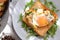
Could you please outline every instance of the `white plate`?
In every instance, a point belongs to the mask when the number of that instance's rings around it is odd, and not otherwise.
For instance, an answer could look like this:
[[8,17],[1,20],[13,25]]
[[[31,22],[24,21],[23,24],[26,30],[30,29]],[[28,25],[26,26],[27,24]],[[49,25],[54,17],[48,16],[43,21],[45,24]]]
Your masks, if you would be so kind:
[[[18,2],[15,7],[12,15],[13,23],[14,29],[18,36],[23,40],[43,40],[43,38],[36,37],[32,36],[30,38],[26,38],[27,34],[27,33],[21,26],[21,22],[18,23],[18,21],[20,13],[23,13],[26,2],[30,2],[27,0],[22,0],[18,1]],[[60,40],[60,29],[59,25],[60,27],[59,23],[60,25],[59,20],[60,22],[59,18],[57,23],[58,25],[58,29],[55,36],[54,37],[54,38],[49,37],[48,40]],[[60,9],[60,0],[51,0],[54,2],[58,9]],[[58,12],[57,15],[58,13],[58,17],[60,17],[59,15],[60,15]]]

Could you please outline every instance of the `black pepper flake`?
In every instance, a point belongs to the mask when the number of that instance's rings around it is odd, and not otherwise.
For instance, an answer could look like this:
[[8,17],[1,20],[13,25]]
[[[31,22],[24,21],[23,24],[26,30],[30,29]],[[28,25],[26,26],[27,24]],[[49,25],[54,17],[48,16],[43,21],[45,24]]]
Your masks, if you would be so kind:
[[4,36],[6,37],[2,38],[2,40],[15,40],[15,39],[11,37],[13,36]]

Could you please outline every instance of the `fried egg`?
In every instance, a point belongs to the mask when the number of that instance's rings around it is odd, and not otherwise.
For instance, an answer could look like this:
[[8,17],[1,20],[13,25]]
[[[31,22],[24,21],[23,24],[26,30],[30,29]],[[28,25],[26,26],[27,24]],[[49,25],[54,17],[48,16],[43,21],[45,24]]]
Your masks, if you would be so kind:
[[[45,11],[45,13],[42,12],[44,12],[43,9],[37,9],[36,13],[33,14],[32,21],[33,25],[41,26],[45,26],[49,24],[49,22],[51,22],[54,18],[50,13],[50,11]],[[40,13],[42,14],[39,14]]]

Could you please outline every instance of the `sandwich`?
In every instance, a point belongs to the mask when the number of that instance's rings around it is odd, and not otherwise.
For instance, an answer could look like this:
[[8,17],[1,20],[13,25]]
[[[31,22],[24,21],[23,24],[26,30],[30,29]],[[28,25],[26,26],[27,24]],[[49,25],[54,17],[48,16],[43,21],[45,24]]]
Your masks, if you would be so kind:
[[47,32],[56,21],[58,18],[57,14],[56,13],[52,11],[43,4],[41,2],[37,1],[36,1],[31,8],[27,8],[25,11],[25,13],[23,17],[23,22],[24,22],[31,28],[40,36],[45,36]]
[[0,18],[2,16],[5,9],[5,8],[7,1],[8,0],[0,0]]

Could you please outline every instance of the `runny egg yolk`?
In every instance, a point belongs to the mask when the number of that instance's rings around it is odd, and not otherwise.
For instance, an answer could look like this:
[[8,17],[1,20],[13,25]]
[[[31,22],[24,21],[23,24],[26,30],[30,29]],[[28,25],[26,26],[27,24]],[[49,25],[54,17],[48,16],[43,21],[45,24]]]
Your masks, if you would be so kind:
[[46,16],[41,16],[37,18],[37,22],[39,26],[46,26],[48,23],[48,18],[47,20]]
[[50,11],[49,10],[43,11],[43,9],[37,9],[37,13],[34,13],[33,16],[33,24],[41,27],[41,26],[45,26],[49,24],[54,18],[50,13]]

